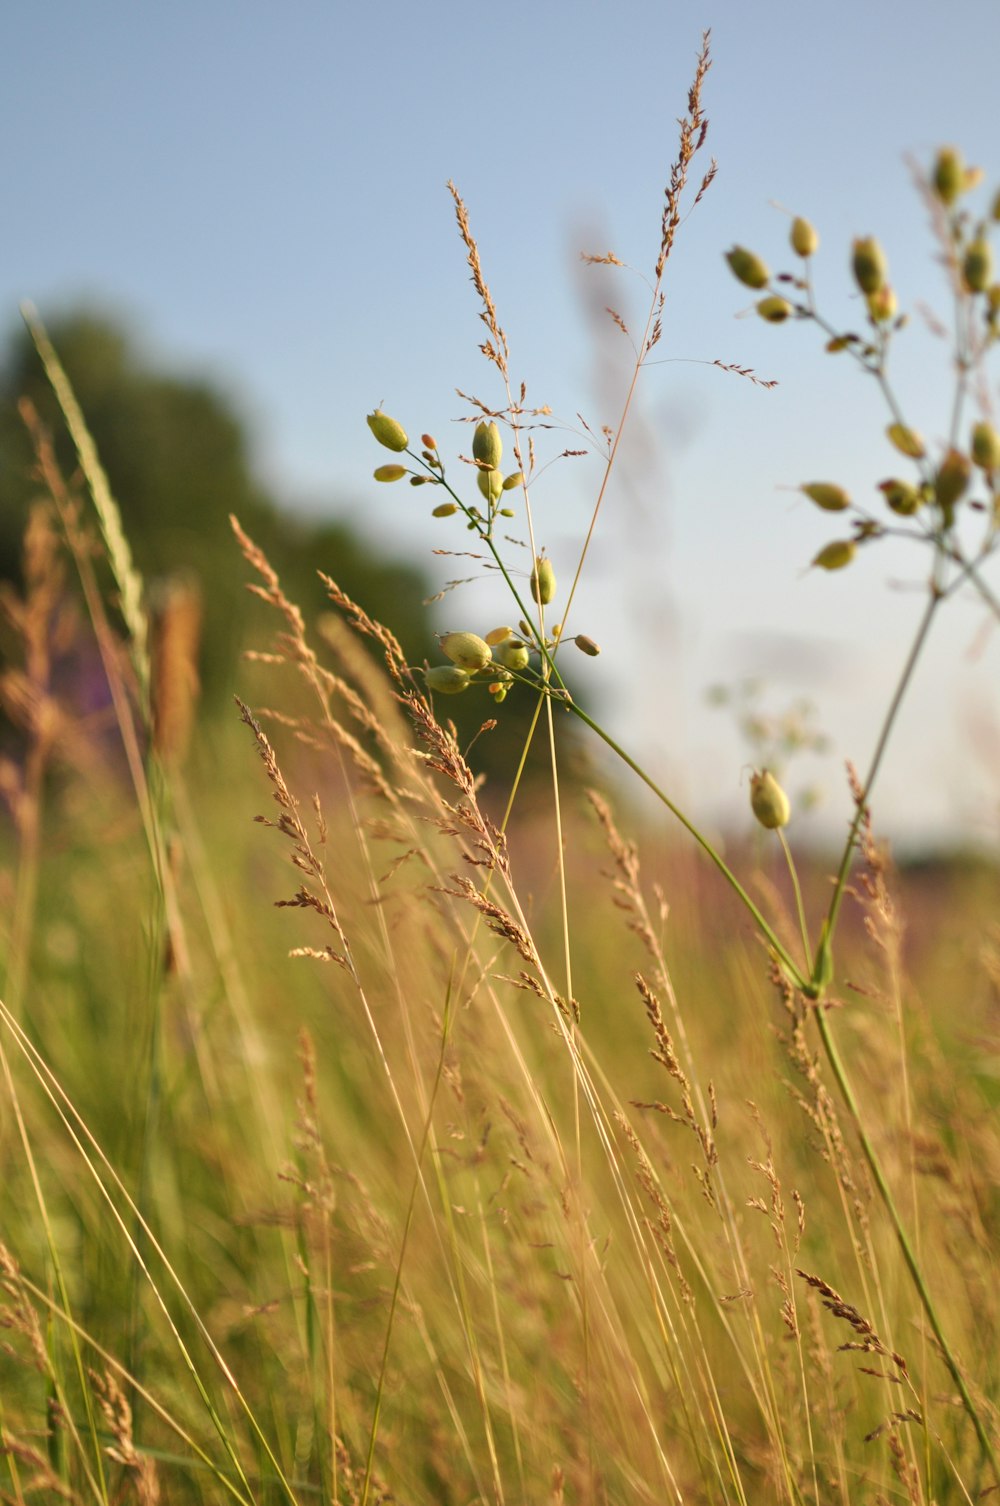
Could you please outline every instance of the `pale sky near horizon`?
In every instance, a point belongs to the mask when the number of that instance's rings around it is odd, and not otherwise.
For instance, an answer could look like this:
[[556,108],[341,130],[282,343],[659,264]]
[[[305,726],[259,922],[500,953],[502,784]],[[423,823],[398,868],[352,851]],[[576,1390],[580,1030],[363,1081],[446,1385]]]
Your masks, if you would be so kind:
[[[643,284],[627,272],[581,271],[579,250],[611,251],[646,274],[657,256],[662,198],[703,28],[712,27],[713,66],[704,93],[718,178],[679,235],[668,276],[662,360],[641,376],[638,428],[600,524],[597,547],[570,627],[602,641],[602,658],[585,664],[609,726],[700,814],[721,820],[747,802],[746,752],[724,713],[704,708],[709,684],[760,677],[773,710],[804,694],[814,700],[833,751],[791,770],[789,784],[821,783],[828,800],[811,822],[844,829],[843,759],[866,763],[920,608],[922,553],[887,541],[837,576],[803,570],[839,525],[793,493],[802,480],[835,479],[863,497],[900,466],[882,436],[886,418],[873,385],[804,326],[766,327],[721,260],[735,240],[787,268],[787,210],[811,217],[823,239],[815,270],[821,305],[836,320],[860,319],[847,268],[852,235],[879,234],[903,305],[947,310],[945,285],[906,159],[927,163],[941,142],[954,142],[1000,184],[996,91],[1000,6],[989,0],[845,0],[836,7],[787,3],[513,0],[495,14],[455,4],[348,6],[323,0],[181,0],[167,8],[108,0],[39,0],[5,13],[0,67],[5,233],[0,265],[0,330],[16,324],[18,299],[31,298],[46,319],[84,299],[127,317],[159,360],[217,378],[248,418],[261,471],[278,494],[301,508],[342,512],[388,548],[448,577],[432,548],[466,548],[468,535],[429,520],[428,490],[376,486],[370,472],[382,459],[363,418],[380,401],[416,435],[428,428],[456,454],[466,436],[456,387],[501,406],[497,378],[476,350],[481,328],[445,181],[462,189],[511,351],[511,375],[568,425],[614,423],[626,366],[586,312],[587,300],[639,312]],[[958,601],[921,667],[875,799],[876,824],[902,842],[962,830],[995,843],[1000,830],[1000,635],[972,602]],[[568,581],[593,503],[596,461],[552,465],[532,491],[538,533]],[[939,444],[950,421],[947,350],[917,318],[900,340],[893,370],[914,423]],[[440,625],[485,630],[506,614],[493,587],[453,594]],[[780,384],[769,392],[711,366],[715,359],[750,367]],[[580,444],[573,432],[538,436],[543,459]]]

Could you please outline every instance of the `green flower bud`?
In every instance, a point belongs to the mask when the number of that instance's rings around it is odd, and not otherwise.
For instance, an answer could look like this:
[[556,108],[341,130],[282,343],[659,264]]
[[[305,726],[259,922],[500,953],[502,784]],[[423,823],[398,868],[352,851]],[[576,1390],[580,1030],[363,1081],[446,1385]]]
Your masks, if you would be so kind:
[[877,239],[872,237],[854,239],[853,246],[852,268],[855,279],[861,291],[867,295],[877,293],[886,281],[887,275],[887,265],[884,253]]
[[407,449],[408,443],[407,434],[400,424],[379,409],[367,416],[367,423],[378,442],[392,451],[401,452]]
[[477,475],[477,485],[484,498],[489,502],[496,502],[502,494],[503,488],[503,479],[498,471],[480,470]]
[[813,565],[828,571],[834,571],[845,567],[851,563],[856,552],[856,545],[854,540],[838,540],[828,544],[819,551],[812,561]]
[[850,504],[850,498],[844,489],[836,484],[828,483],[811,483],[800,486],[800,490],[821,509],[834,512],[847,509]]
[[380,482],[386,483],[398,481],[407,474],[406,468],[398,464],[386,464],[375,469],[373,473],[374,479]]
[[492,630],[485,635],[485,642],[492,647],[504,642],[510,637],[514,636],[513,629],[508,626],[502,626]]
[[901,453],[910,458],[917,459],[923,458],[926,453],[924,441],[918,432],[900,423],[892,423],[886,430],[887,436],[896,449]]
[[523,474],[520,470],[505,477],[503,483],[503,490],[506,491],[521,487],[523,483]]
[[533,600],[542,605],[547,605],[554,599],[557,587],[554,569],[550,560],[543,556],[537,556],[530,580],[530,589]]
[[488,688],[490,693],[495,703],[500,704],[506,699],[509,692],[509,686],[498,682],[491,684]]
[[726,260],[731,270],[740,282],[753,289],[765,288],[770,279],[770,272],[763,260],[742,246],[736,246],[726,254]]
[[972,431],[971,448],[972,457],[978,467],[988,472],[1000,471],[1000,434],[989,422],[981,421],[975,424]]
[[795,253],[804,258],[809,258],[815,253],[819,245],[819,237],[817,232],[809,221],[801,217],[796,217],[793,222],[790,233],[790,240]]
[[527,646],[517,638],[511,637],[500,644],[496,650],[495,657],[503,666],[512,671],[517,672],[522,671],[528,667],[529,661],[529,651]]
[[439,637],[441,649],[454,664],[466,671],[475,672],[484,668],[492,659],[491,647],[479,636],[470,632],[451,632]]
[[944,147],[938,152],[932,174],[932,187],[943,204],[950,207],[966,188],[966,173],[961,153],[955,147]]
[[969,458],[962,452],[951,448],[943,458],[934,479],[934,497],[949,523],[953,507],[968,487],[971,475],[971,464]]
[[594,657],[598,656],[601,651],[599,645],[592,639],[584,635],[577,635],[574,640],[577,648],[589,656]]
[[458,510],[457,505],[451,501],[437,505],[432,511],[432,516],[438,518],[448,517],[454,515]]
[[496,422],[481,421],[476,427],[473,437],[472,450],[474,459],[491,471],[495,470],[499,467],[502,456],[502,438]]
[[457,694],[467,689],[470,683],[469,674],[463,669],[454,665],[437,665],[424,672],[427,685],[432,692],[446,694]]
[[424,433],[421,437],[421,444],[429,451],[436,452],[437,447],[435,439],[429,433]]
[[777,295],[770,295],[756,303],[756,310],[761,317],[768,322],[777,323],[784,322],[793,312],[792,305],[784,298]]
[[993,270],[992,248],[985,236],[978,236],[968,244],[963,261],[962,274],[965,286],[970,293],[978,293],[986,291],[990,284]]
[[788,797],[774,776],[765,768],[759,773],[755,772],[751,778],[751,804],[754,816],[764,828],[774,830],[789,824],[791,809]]
[[880,483],[878,489],[882,492],[889,507],[894,513],[903,516],[911,516],[917,512],[924,499],[918,487],[899,479],[891,478]]

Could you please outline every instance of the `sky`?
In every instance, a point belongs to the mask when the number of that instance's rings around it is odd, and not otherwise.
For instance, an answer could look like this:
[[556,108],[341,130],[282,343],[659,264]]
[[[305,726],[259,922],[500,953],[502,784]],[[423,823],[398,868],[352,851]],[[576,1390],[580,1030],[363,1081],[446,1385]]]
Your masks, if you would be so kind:
[[[660,362],[645,369],[568,630],[600,641],[602,657],[581,662],[603,721],[700,820],[745,820],[752,755],[729,711],[707,706],[708,687],[758,682],[760,710],[777,714],[808,698],[830,751],[802,755],[786,771],[792,795],[809,785],[823,796],[800,829],[837,836],[850,816],[843,761],[866,767],[922,607],[924,554],[895,540],[878,544],[836,576],[805,568],[839,525],[795,493],[803,480],[837,480],[860,498],[897,470],[876,386],[805,324],[765,325],[722,261],[737,241],[787,269],[789,213],[809,216],[822,237],[814,271],[821,309],[835,322],[861,319],[848,268],[852,236],[879,235],[903,309],[948,311],[947,289],[911,170],[951,142],[1000,183],[995,66],[1000,50],[1000,7],[991,0],[843,0],[836,6],[726,0],[511,0],[500,10],[386,0],[370,7],[319,0],[179,0],[167,7],[112,0],[41,0],[6,10],[0,50],[0,174],[7,213],[0,264],[0,329],[14,327],[22,298],[50,320],[82,300],[128,318],[155,361],[220,382],[248,421],[258,470],[290,507],[348,518],[380,546],[420,563],[439,584],[458,572],[433,549],[465,549],[469,536],[430,516],[429,491],[375,484],[371,471],[383,459],[363,420],[380,403],[415,435],[430,429],[447,456],[469,451],[459,390],[501,407],[497,374],[477,351],[482,330],[446,183],[460,187],[510,349],[511,376],[558,425],[536,436],[544,471],[531,488],[535,527],[564,581],[572,577],[602,471],[596,456],[555,461],[564,448],[581,448],[580,423],[616,425],[629,375],[629,345],[602,310],[639,318],[657,249],[663,197],[703,29],[711,27],[713,64],[703,94],[718,176],[680,231],[668,269]],[[875,824],[901,847],[960,834],[995,845],[1000,829],[1000,635],[972,600],[958,599],[922,658],[874,797]],[[900,338],[892,372],[909,418],[937,445],[949,429],[950,351],[918,314]],[[484,631],[511,616],[492,581],[450,593],[439,626]],[[610,250],[634,270],[583,267],[579,253]],[[711,363],[745,366],[778,385],[766,389]]]

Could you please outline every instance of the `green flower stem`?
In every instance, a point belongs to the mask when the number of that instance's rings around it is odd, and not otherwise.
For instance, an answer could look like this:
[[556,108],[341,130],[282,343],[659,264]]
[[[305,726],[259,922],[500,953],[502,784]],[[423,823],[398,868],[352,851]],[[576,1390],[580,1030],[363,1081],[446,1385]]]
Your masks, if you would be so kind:
[[819,1002],[814,1011],[819,1033],[830,1066],[845,1104],[852,1119],[868,1166],[893,1226],[900,1249],[946,1365],[958,1390],[965,1408],[972,1422],[984,1455],[988,1460],[996,1482],[1000,1487],[1000,1465],[991,1441],[946,1338],[906,1230],[883,1172],[876,1152],[863,1126],[859,1108],[832,1035],[824,1006]]
[[[935,581],[931,585],[928,602],[882,726],[869,769],[857,801],[855,814],[849,829],[828,913],[823,944],[831,943],[847,883],[859,832],[864,819],[868,800],[880,768],[897,715],[911,680],[937,610],[944,598],[944,594]],[[820,960],[818,954],[816,960],[817,968]]]
[[561,703],[588,726],[640,779],[694,838],[744,904],[762,934],[797,988],[803,989],[808,986],[801,971],[746,891],[710,842],[635,760],[591,717],[574,700]]
[[779,827],[777,833],[786,861],[793,889],[806,962],[808,967],[811,951],[807,923],[802,895],[796,867],[783,829]]

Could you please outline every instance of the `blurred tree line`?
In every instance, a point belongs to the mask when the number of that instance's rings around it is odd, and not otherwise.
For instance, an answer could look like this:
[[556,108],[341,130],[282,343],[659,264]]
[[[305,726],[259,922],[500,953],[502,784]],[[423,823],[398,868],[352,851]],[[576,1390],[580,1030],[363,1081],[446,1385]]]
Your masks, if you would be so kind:
[[[250,611],[261,611],[244,587],[251,574],[236,544],[228,520],[232,512],[272,562],[289,597],[300,606],[308,624],[330,606],[316,572],[321,568],[371,615],[392,628],[411,664],[440,660],[431,613],[422,605],[431,590],[427,579],[410,563],[372,552],[369,543],[344,521],[307,517],[284,509],[254,474],[246,429],[230,398],[211,381],[160,372],[142,354],[126,327],[82,309],[51,324],[48,331],[73,387],[118,502],[137,566],[148,583],[179,574],[194,578],[201,592],[203,616],[201,655],[202,715],[231,714],[233,691],[239,688],[239,654],[248,641]],[[20,584],[23,533],[30,503],[39,494],[31,445],[17,405],[22,396],[30,399],[51,432],[65,476],[76,469],[76,455],[28,332],[13,333],[0,357],[0,580]],[[497,730],[477,742],[475,766],[511,773],[532,707],[528,696],[514,695],[504,705]],[[464,742],[495,712],[488,696],[471,693],[448,701],[441,711],[455,720]],[[542,740],[532,766],[544,767]]]

